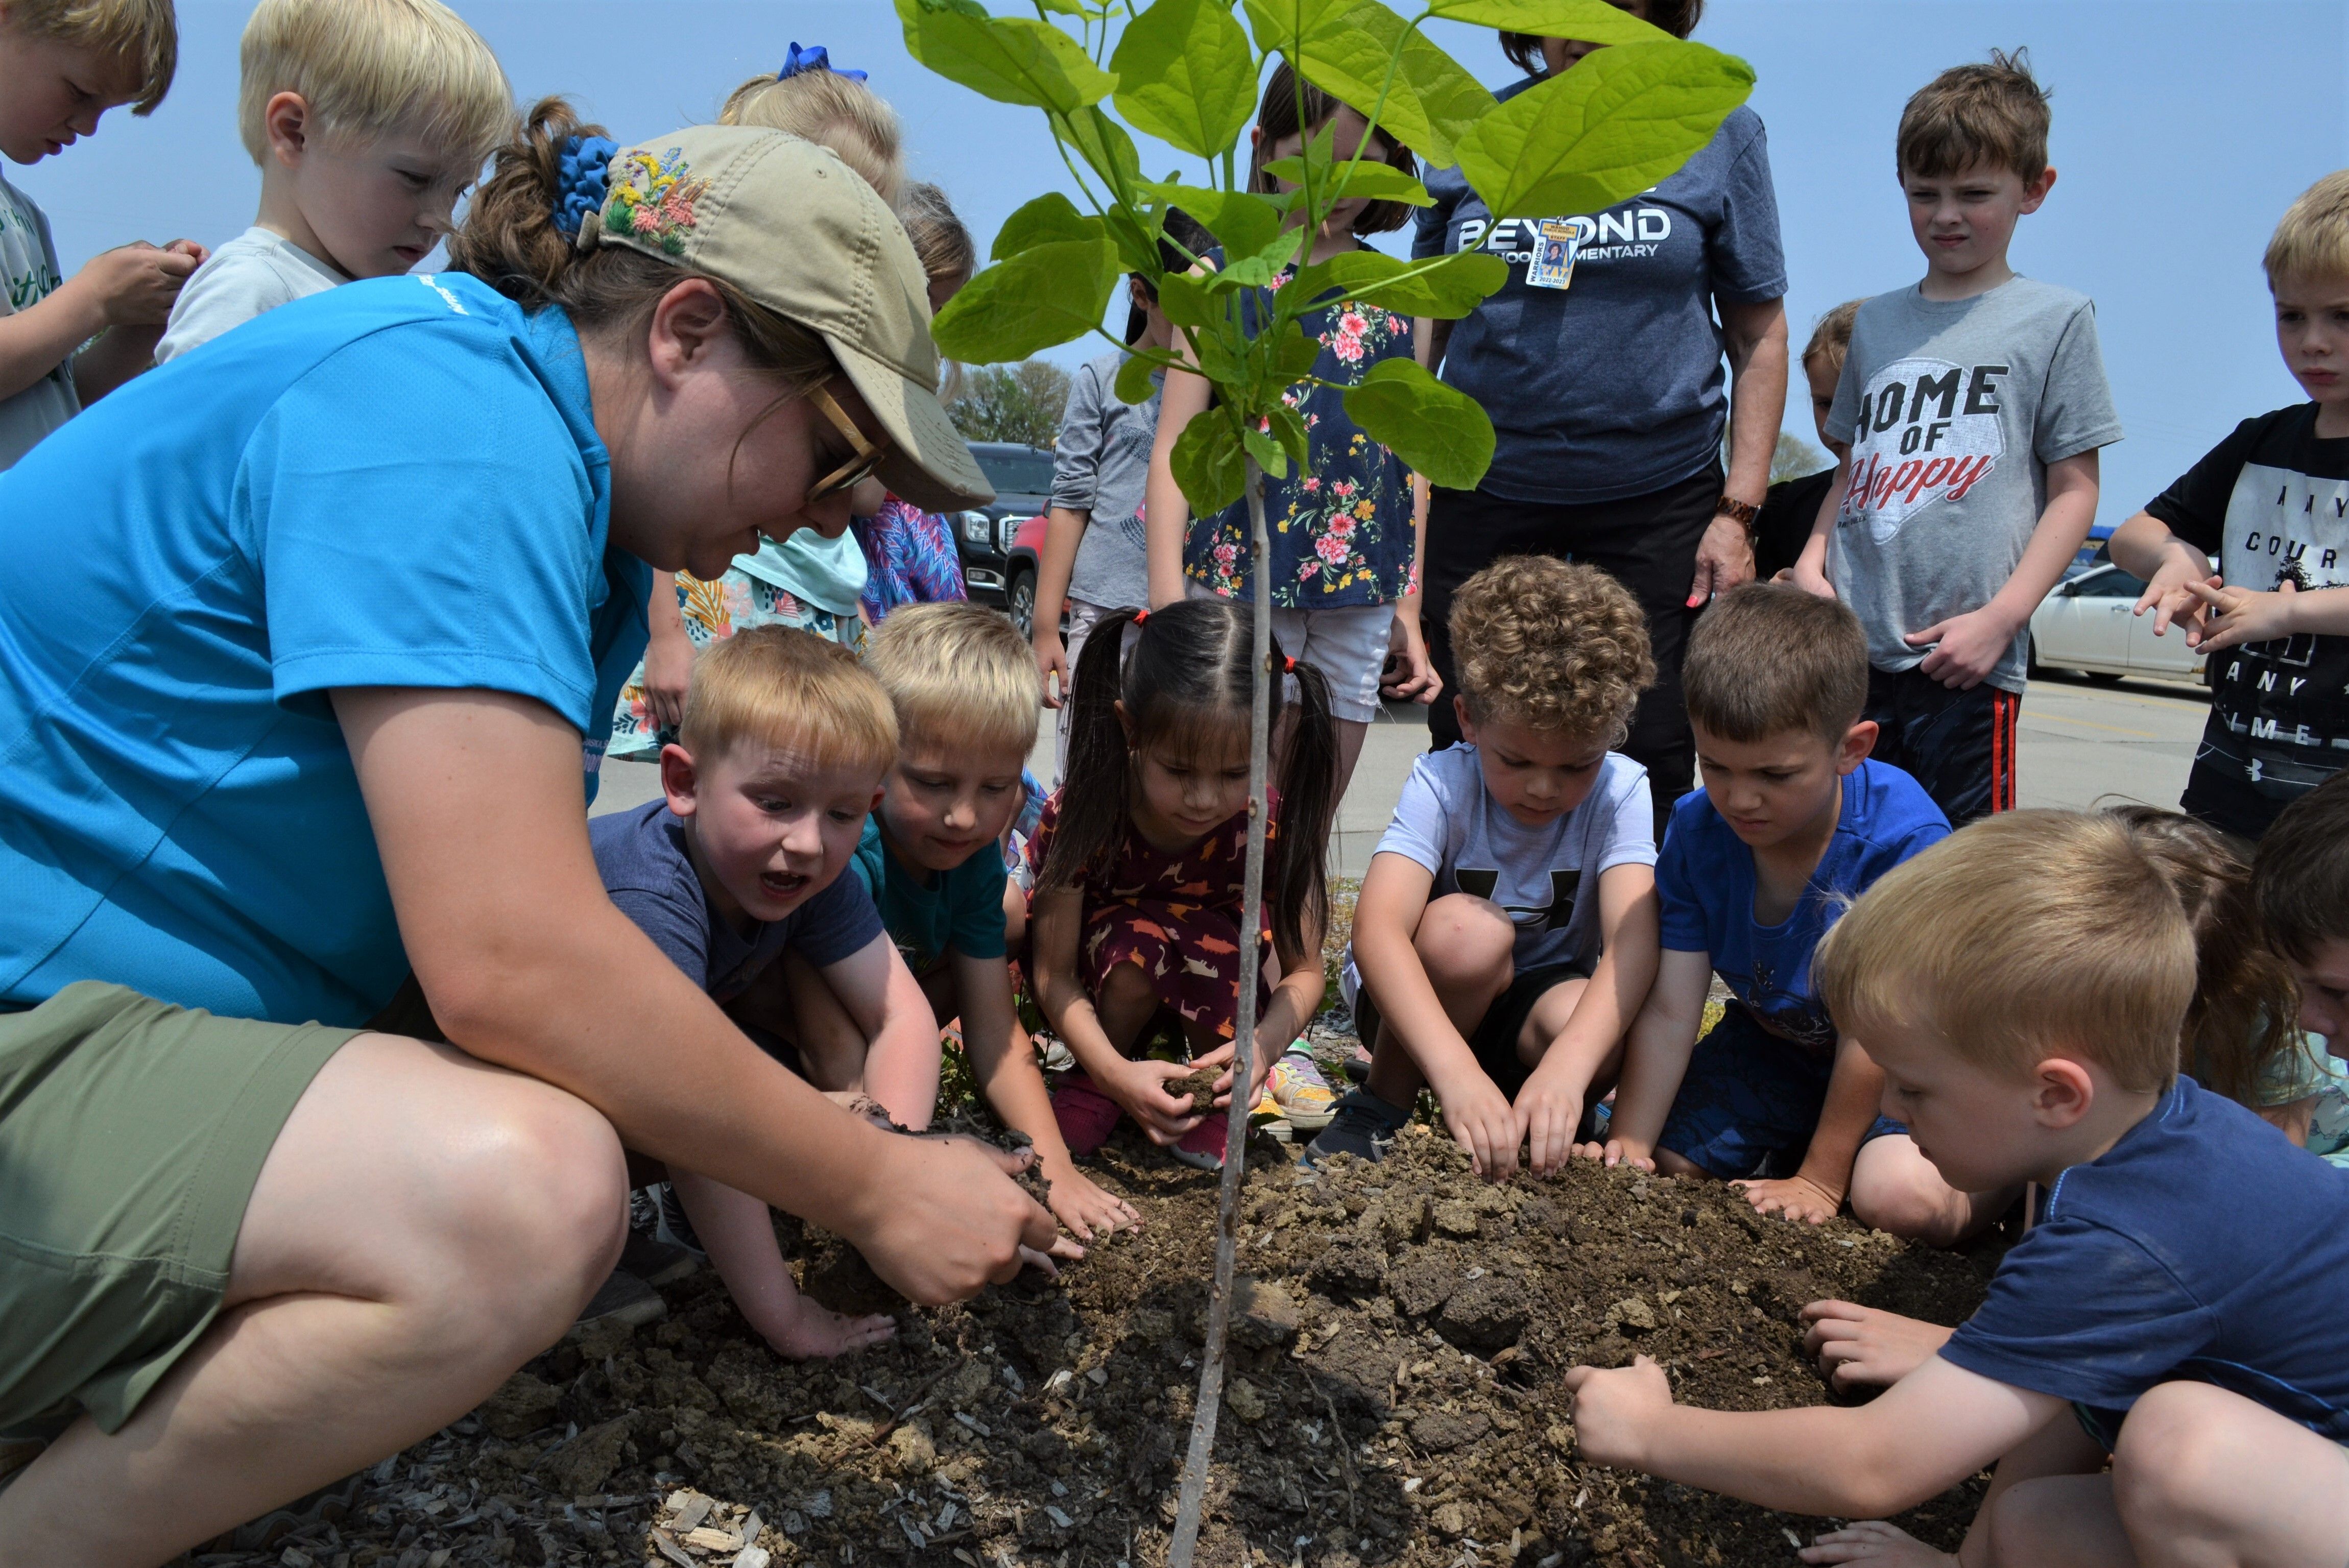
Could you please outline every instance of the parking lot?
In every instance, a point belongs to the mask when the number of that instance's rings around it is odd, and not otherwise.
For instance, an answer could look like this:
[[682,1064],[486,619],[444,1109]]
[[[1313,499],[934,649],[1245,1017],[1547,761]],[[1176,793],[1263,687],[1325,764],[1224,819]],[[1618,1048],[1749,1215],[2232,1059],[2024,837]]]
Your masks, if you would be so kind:
[[[2108,685],[2057,676],[2031,682],[2019,717],[2021,804],[2084,810],[2119,798],[2174,808],[2183,788],[2207,711],[2207,696],[2191,684],[2131,680]],[[1340,810],[1332,848],[1332,870],[1350,876],[1362,874],[1415,758],[1427,746],[1424,711],[1392,706],[1369,736],[1354,779]],[[595,815],[650,800],[658,794],[657,769],[650,764],[606,762]],[[1048,712],[1030,765],[1037,777],[1050,782],[1053,765],[1051,715]]]

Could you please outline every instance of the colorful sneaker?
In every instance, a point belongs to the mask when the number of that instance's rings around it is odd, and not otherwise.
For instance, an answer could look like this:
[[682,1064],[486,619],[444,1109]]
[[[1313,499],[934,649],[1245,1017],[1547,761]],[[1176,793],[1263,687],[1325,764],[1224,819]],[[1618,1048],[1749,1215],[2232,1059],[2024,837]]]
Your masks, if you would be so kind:
[[1102,1091],[1083,1071],[1072,1070],[1057,1085],[1050,1099],[1057,1126],[1071,1155],[1081,1157],[1096,1151],[1114,1130],[1123,1109]]
[[1333,1090],[1307,1051],[1293,1048],[1278,1060],[1268,1080],[1268,1090],[1282,1116],[1294,1129],[1317,1130],[1327,1127],[1334,1117],[1336,1098]]

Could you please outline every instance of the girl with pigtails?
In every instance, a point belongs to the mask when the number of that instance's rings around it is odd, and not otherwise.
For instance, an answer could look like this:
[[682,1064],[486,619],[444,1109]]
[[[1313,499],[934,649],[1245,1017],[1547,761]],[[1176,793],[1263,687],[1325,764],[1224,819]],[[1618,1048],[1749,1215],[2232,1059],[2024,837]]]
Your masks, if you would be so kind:
[[[1054,1113],[1072,1154],[1092,1153],[1126,1115],[1185,1163],[1216,1169],[1223,1160],[1226,1118],[1172,1086],[1202,1068],[1224,1068],[1213,1086],[1215,1108],[1228,1106],[1233,1085],[1249,765],[1253,608],[1231,600],[1202,598],[1107,616],[1087,640],[1076,675],[1068,776],[1047,803],[1028,852],[1036,882],[1030,910],[1032,975],[1042,1012],[1078,1062],[1054,1095]],[[1323,862],[1335,805],[1337,748],[1328,682],[1318,669],[1284,655],[1276,638],[1272,656],[1294,704],[1287,724],[1276,704],[1278,787],[1268,790],[1262,934],[1277,961],[1278,985],[1258,976],[1250,1102],[1323,997],[1321,941],[1328,910]],[[1144,1055],[1163,1020],[1178,1026],[1187,1065]]]

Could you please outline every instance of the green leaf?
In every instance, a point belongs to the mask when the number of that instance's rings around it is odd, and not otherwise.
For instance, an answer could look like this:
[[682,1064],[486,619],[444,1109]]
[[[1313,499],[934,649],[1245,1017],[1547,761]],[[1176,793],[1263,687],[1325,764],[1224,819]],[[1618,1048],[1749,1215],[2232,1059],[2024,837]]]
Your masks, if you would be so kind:
[[1146,401],[1156,389],[1151,377],[1161,367],[1154,360],[1139,353],[1127,358],[1118,373],[1113,389],[1121,402],[1130,405],[1138,405]]
[[1077,0],[1035,0],[1044,11],[1086,18],[1097,17],[1102,13],[1097,9],[1085,6]]
[[1146,188],[1166,205],[1179,207],[1210,231],[1231,255],[1252,254],[1264,249],[1280,232],[1284,215],[1279,204],[1268,197],[1243,192],[1230,192],[1175,183],[1159,183]]
[[916,0],[923,11],[936,13],[950,13],[985,19],[990,15],[978,0]]
[[1170,272],[1162,279],[1160,286],[1160,308],[1173,325],[1202,330],[1222,318],[1210,301],[1207,285],[1209,280]]
[[1270,434],[1251,426],[1243,429],[1242,438],[1245,449],[1266,473],[1276,479],[1286,479],[1288,466],[1288,454]]
[[[1315,159],[1313,173],[1317,194],[1343,177],[1346,197],[1379,201],[1392,201],[1413,206],[1431,206],[1434,202],[1419,181],[1385,163],[1370,160],[1327,165]],[[1263,172],[1299,186],[1303,184],[1308,161],[1303,158],[1287,158],[1266,165]]]
[[1668,179],[1709,141],[1728,114],[1747,98],[1754,76],[1745,62],[1692,42],[1616,46],[1593,52],[1570,69],[1508,100],[1462,139],[1457,152],[1461,170],[1497,218],[1598,212]]
[[1114,102],[1131,125],[1196,157],[1214,159],[1232,147],[1255,109],[1256,56],[1231,12],[1231,0],[1155,0],[1125,29],[1110,64],[1119,78]]
[[[1245,0],[1257,41],[1269,50],[1281,38],[1280,51],[1295,61],[1307,79],[1367,116],[1379,102],[1381,88],[1389,83],[1389,62],[1401,53],[1379,121],[1380,129],[1436,166],[1453,164],[1456,141],[1495,107],[1494,97],[1464,68],[1379,0]],[[1300,8],[1309,20],[1298,26]]]
[[1226,409],[1209,409],[1192,418],[1177,439],[1171,453],[1170,469],[1195,517],[1212,517],[1241,499],[1246,480],[1244,447]]
[[990,260],[999,262],[1040,243],[1056,241],[1090,241],[1103,238],[1104,229],[1102,219],[1080,213],[1066,195],[1051,191],[1023,205],[1009,217],[999,231],[990,252]]
[[1447,256],[1433,266],[1366,250],[1344,253],[1304,271],[1290,286],[1303,290],[1299,298],[1318,303],[1330,296],[1412,316],[1454,319],[1464,317],[1506,282],[1508,267],[1501,258],[1475,250]]
[[935,0],[895,0],[909,52],[927,67],[996,101],[1035,107],[1069,116],[1108,97],[1117,79],[1094,65],[1075,38],[1045,22],[1026,18],[995,18],[973,8],[936,9]]
[[1269,287],[1281,272],[1296,258],[1303,234],[1301,230],[1283,230],[1253,253],[1236,257],[1227,249],[1224,268],[1207,284],[1212,292],[1226,292],[1245,287]]
[[1138,153],[1127,131],[1094,105],[1089,105],[1066,115],[1055,114],[1050,119],[1056,134],[1107,182],[1119,201],[1133,206],[1142,178]]
[[1441,488],[1469,490],[1480,483],[1495,454],[1495,433],[1488,417],[1474,399],[1440,381],[1413,360],[1394,359],[1380,363],[1342,399],[1348,415],[1370,436],[1402,458],[1414,471]]
[[1278,335],[1264,345],[1268,366],[1278,384],[1282,387],[1291,386],[1310,375],[1319,361],[1321,345],[1305,333],[1299,323],[1290,320]]
[[1283,402],[1273,406],[1268,416],[1273,434],[1301,472],[1309,470],[1308,433],[1302,419],[1295,408]]
[[1032,246],[978,273],[935,318],[932,332],[941,354],[971,365],[1012,362],[1084,335],[1101,324],[1117,275],[1115,248],[1105,237],[1083,241],[1049,241]]
[[1608,0],[1429,0],[1435,15],[1447,19],[1542,36],[1567,38],[1609,46],[1671,41],[1674,36],[1631,15]]

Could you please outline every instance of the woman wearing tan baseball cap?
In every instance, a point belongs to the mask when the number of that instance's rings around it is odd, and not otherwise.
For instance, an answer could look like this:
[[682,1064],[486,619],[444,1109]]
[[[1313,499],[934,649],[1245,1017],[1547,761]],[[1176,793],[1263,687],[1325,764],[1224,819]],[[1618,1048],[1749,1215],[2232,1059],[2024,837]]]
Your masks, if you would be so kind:
[[[274,311],[136,380],[58,431],[0,480],[0,1516],[11,1559],[153,1563],[419,1439],[463,1413],[570,1324],[620,1247],[626,1149],[690,1165],[853,1240],[883,1275],[918,1301],[967,1295],[1052,1240],[1051,1221],[976,1143],[893,1137],[841,1110],[758,1050],[605,896],[583,811],[617,686],[641,650],[650,567],[716,574],[759,535],[846,526],[848,487],[868,471],[926,506],[972,505],[988,490],[938,406],[923,273],[893,215],[831,152],[769,130],[700,127],[616,149],[549,102],[502,155],[450,251],[460,271],[349,284]],[[54,614],[59,581],[78,584],[75,616]],[[462,1051],[414,1038],[431,1019]]]

